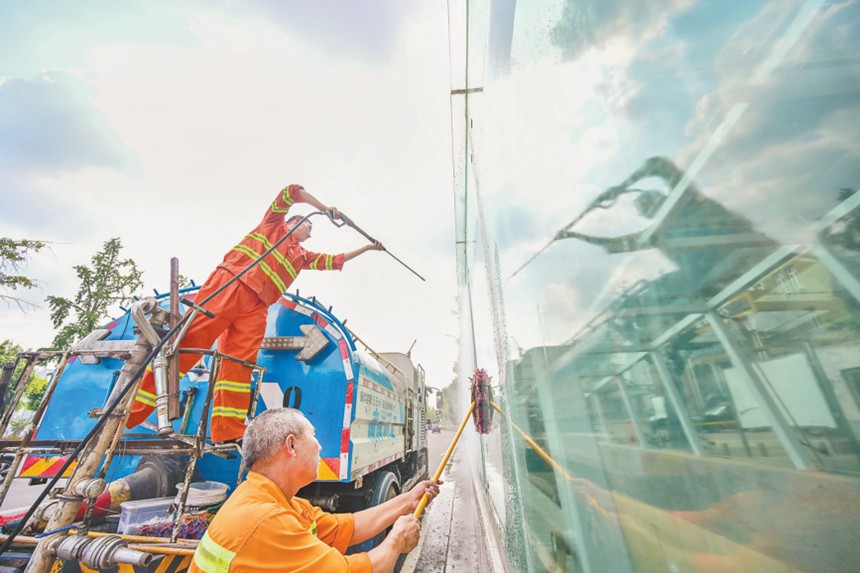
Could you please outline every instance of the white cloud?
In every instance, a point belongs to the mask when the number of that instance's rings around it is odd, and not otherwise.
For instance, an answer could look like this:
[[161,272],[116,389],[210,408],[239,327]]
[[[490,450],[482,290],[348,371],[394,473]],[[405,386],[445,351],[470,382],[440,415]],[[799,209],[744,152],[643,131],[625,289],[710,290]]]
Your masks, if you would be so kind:
[[[418,337],[413,355],[432,376],[445,373],[436,386],[446,385],[456,353],[455,281],[454,274],[446,13],[437,6],[419,20],[404,22],[396,57],[381,65],[333,58],[258,18],[204,12],[188,28],[198,41],[181,45],[115,43],[93,48],[87,76],[97,108],[138,163],[139,170],[129,174],[84,168],[67,175],[46,175],[42,184],[74,202],[75,208],[88,214],[89,228],[76,235],[75,256],[67,256],[67,246],[57,247],[56,273],[35,260],[28,270],[45,279],[45,294],[73,295],[74,281],[64,269],[88,260],[110,236],[122,236],[125,250],[144,269],[146,288],[166,289],[170,256],[179,256],[181,272],[201,283],[227,250],[257,223],[277,191],[286,183],[300,182],[320,199],[338,207],[428,279],[425,284],[383,253],[369,253],[349,263],[343,273],[304,273],[293,286],[343,311],[351,326],[378,350],[405,350]],[[49,343],[52,335],[46,312],[32,312],[26,319],[0,309],[4,328],[0,334],[29,346]],[[348,228],[334,229],[318,218],[310,248],[337,252],[359,246],[365,240]],[[56,215],[56,238],[66,231],[61,212]]]

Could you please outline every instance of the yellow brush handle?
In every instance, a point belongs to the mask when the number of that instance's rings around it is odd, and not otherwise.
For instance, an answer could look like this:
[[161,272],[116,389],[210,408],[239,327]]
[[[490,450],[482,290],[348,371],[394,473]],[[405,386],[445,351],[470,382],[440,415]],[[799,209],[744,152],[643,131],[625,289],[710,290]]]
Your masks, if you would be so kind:
[[[433,477],[433,481],[438,483],[442,473],[464,428],[477,404],[473,401],[470,407],[458,429],[454,438],[450,445]],[[429,500],[425,493],[421,499],[416,509],[413,514],[416,519],[420,517]]]
[[[569,481],[575,479],[563,468],[542,448],[516,424],[511,421],[510,422],[512,426],[520,435],[535,451],[545,462],[560,473],[563,477]],[[496,403],[491,401],[490,405],[504,417],[504,413]]]

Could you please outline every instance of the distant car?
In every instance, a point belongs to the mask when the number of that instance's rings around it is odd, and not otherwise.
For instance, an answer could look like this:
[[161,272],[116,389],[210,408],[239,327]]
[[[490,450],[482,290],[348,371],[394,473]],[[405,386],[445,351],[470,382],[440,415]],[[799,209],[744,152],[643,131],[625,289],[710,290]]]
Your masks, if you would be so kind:
[[440,433],[441,431],[440,425],[437,423],[434,422],[430,423],[429,428],[431,433]]

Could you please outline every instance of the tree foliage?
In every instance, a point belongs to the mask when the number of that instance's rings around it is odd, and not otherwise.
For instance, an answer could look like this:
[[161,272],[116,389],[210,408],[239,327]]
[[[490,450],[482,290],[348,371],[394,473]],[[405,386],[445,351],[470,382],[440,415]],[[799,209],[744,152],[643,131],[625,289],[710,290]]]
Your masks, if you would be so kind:
[[0,300],[7,302],[15,302],[22,310],[26,307],[35,307],[35,304],[19,297],[5,293],[19,289],[33,289],[37,284],[35,280],[21,273],[22,268],[29,262],[31,256],[47,246],[44,241],[22,239],[18,240],[0,236],[0,290]]
[[[39,375],[34,371],[25,383],[26,385],[19,408],[25,408],[29,410],[35,410],[38,406],[47,385],[47,380]],[[3,340],[0,344],[0,366],[15,360],[16,355],[22,352],[22,348],[11,340]],[[20,375],[24,366],[22,362],[17,368],[12,377],[12,381],[16,381]],[[11,396],[11,392],[8,392],[7,399]]]
[[442,399],[441,418],[452,423],[458,423],[461,416],[462,404],[458,404],[458,392],[461,382],[456,380],[442,389]]
[[98,325],[107,319],[112,308],[131,302],[133,293],[142,287],[142,273],[131,258],[121,258],[120,253],[122,246],[119,238],[113,238],[105,242],[103,249],[92,257],[90,266],[78,265],[74,267],[80,284],[74,299],[55,296],[47,297],[54,327],[58,330],[53,342],[54,347],[60,349],[68,348],[95,329]]

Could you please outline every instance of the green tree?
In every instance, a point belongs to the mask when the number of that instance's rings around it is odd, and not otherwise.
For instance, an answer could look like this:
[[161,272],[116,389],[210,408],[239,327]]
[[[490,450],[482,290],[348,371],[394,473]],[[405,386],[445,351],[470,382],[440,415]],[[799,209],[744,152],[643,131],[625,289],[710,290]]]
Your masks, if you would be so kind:
[[[452,423],[458,424],[462,415],[465,411],[462,404],[458,404],[458,391],[461,382],[455,379],[452,383],[442,389],[442,419]],[[464,407],[468,407],[467,403]]]
[[[29,410],[35,410],[38,406],[47,385],[47,380],[41,377],[34,371],[26,382],[24,393],[18,409],[25,408]],[[15,360],[16,355],[23,351],[21,347],[12,341],[7,339],[0,342],[0,366]],[[22,362],[13,374],[12,381],[16,381],[20,375],[24,366]],[[11,391],[7,395],[7,399],[11,398]]]
[[22,310],[26,307],[35,307],[35,304],[24,299],[5,293],[19,289],[33,289],[36,285],[36,281],[22,274],[21,271],[33,254],[37,253],[47,245],[44,241],[30,240],[25,239],[17,240],[5,237],[0,237],[0,290],[0,299],[6,303],[15,302]]
[[110,309],[130,302],[134,292],[142,287],[142,274],[132,259],[119,257],[122,246],[119,238],[113,238],[105,242],[103,249],[95,254],[91,260],[91,266],[79,265],[74,267],[80,283],[77,294],[73,300],[62,297],[52,296],[47,297],[54,327],[58,330],[53,342],[53,346],[60,349],[69,348],[76,342],[94,330],[97,326],[108,318]]
[[0,366],[10,361],[13,361],[18,353],[22,352],[22,348],[11,340],[6,340],[0,341]]

